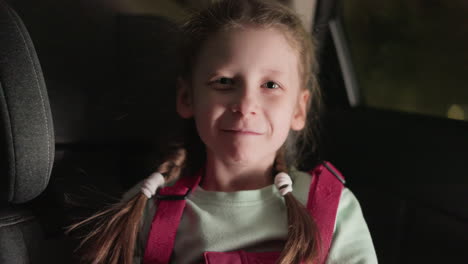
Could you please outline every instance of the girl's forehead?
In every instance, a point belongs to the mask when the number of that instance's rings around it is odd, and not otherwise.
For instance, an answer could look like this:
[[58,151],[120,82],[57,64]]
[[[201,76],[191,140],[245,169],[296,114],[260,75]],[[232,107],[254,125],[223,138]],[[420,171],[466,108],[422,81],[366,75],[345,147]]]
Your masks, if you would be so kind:
[[273,73],[292,74],[297,75],[298,67],[299,66],[298,53],[286,36],[284,31],[274,27],[263,28],[263,27],[243,26],[220,31],[210,36],[203,44],[199,52],[196,67],[195,71],[199,72],[204,70],[210,70],[221,67],[240,67],[244,66],[251,69],[257,69],[261,71],[268,71]]

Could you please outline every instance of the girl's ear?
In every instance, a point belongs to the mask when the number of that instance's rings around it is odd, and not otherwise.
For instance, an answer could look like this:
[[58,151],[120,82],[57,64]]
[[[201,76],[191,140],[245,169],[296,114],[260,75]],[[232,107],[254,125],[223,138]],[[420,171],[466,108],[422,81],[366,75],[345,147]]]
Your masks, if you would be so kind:
[[178,76],[177,83],[177,91],[176,106],[178,114],[183,118],[189,118],[193,116],[192,99],[190,92],[190,88],[188,84],[183,78],[179,77]]
[[306,122],[307,116],[307,107],[309,103],[310,96],[310,92],[308,89],[304,89],[299,93],[298,103],[296,106],[295,112],[291,122],[291,129],[297,131],[302,130],[304,127]]

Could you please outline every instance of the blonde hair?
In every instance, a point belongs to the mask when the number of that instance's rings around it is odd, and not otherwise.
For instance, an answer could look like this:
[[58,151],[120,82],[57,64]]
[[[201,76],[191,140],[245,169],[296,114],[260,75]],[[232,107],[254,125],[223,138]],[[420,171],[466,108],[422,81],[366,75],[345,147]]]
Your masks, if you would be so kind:
[[[289,172],[289,168],[298,164],[305,148],[309,147],[314,154],[316,149],[318,122],[321,105],[321,94],[316,80],[317,68],[314,54],[315,46],[310,35],[304,28],[301,21],[293,11],[277,2],[257,0],[225,0],[214,3],[206,9],[196,13],[182,25],[182,32],[185,37],[184,44],[184,67],[181,74],[184,79],[190,82],[192,75],[192,70],[196,62],[198,53],[206,40],[214,33],[243,25],[253,25],[261,27],[275,27],[283,32],[293,47],[297,49],[300,60],[300,75],[304,89],[310,89],[312,98],[308,106],[309,114],[308,121],[312,120],[312,125],[307,123],[305,129],[298,132],[291,131],[285,143],[277,152],[274,167],[276,171]],[[95,222],[94,228],[81,242],[83,261],[91,263],[120,263],[131,264],[133,257],[137,235],[141,224],[141,220],[148,198],[140,192],[130,200],[118,203],[107,209],[91,217],[72,226],[69,231]],[[319,258],[320,241],[315,223],[306,208],[290,193],[285,196],[288,224],[288,237],[278,263],[282,264],[299,263],[316,263]],[[159,166],[158,171],[166,175],[169,180],[176,180],[179,176],[191,173],[202,165],[203,159],[199,153],[202,142],[196,134],[192,119],[187,141],[167,155],[165,161]]]

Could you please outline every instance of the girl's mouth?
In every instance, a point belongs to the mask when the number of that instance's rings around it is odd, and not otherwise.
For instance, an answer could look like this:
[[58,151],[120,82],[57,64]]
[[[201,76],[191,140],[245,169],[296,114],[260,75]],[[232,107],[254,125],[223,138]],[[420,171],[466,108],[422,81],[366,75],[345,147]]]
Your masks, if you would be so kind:
[[242,130],[230,129],[222,129],[223,132],[231,133],[235,134],[244,135],[262,135],[262,133],[254,132],[255,131],[240,129]]

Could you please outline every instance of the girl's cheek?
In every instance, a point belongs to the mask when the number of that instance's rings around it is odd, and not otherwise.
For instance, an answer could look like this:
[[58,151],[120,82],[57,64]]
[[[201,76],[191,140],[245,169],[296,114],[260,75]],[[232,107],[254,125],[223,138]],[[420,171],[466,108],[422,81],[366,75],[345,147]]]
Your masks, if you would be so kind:
[[286,99],[287,98],[275,97],[269,97],[271,98],[266,98],[263,102],[264,106],[268,109],[279,109],[281,112],[290,111],[291,108],[293,108],[292,104],[294,104],[291,101]]
[[197,115],[206,118],[215,116],[219,115],[224,111],[221,109],[224,109],[223,104],[222,104],[218,102],[209,100],[205,100],[204,102],[200,102],[196,108]]

